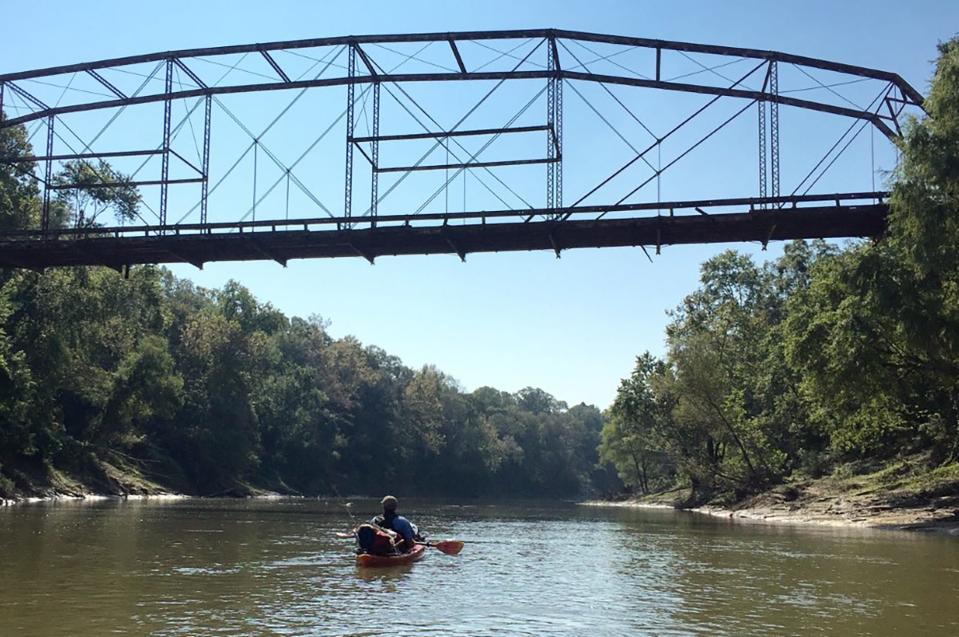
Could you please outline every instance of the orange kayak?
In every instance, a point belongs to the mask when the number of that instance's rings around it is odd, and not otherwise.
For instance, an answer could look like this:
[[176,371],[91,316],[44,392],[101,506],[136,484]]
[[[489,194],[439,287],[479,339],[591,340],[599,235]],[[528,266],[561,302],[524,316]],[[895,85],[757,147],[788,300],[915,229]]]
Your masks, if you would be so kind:
[[418,544],[408,553],[397,555],[382,555],[362,554],[356,555],[356,565],[363,567],[388,567],[412,564],[422,558],[426,551],[426,547],[422,545]]

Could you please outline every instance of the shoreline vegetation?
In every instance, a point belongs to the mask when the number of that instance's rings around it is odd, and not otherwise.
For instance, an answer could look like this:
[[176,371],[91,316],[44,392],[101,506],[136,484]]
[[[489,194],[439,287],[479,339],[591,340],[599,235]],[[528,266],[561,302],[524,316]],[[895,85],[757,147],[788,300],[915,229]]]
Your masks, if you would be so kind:
[[815,479],[790,480],[767,491],[734,502],[720,498],[698,505],[689,503],[689,488],[674,488],[642,496],[619,499],[586,500],[584,506],[676,509],[740,522],[796,526],[853,527],[900,531],[927,532],[959,537],[959,462],[931,470],[925,469],[925,458],[909,457],[876,471],[857,473],[839,471],[833,475]]
[[[734,523],[747,523],[844,528],[860,528],[933,533],[959,537],[959,462],[929,471],[924,457],[914,456],[891,464],[877,471],[853,473],[848,469],[827,477],[791,480],[761,493],[734,502],[720,498],[698,505],[690,504],[688,487],[671,488],[642,496],[628,496],[617,499],[587,499],[577,504],[593,507],[672,509],[729,520]],[[240,485],[228,493],[203,496],[178,493],[162,485],[148,480],[136,471],[125,473],[114,467],[110,469],[116,480],[113,490],[95,491],[73,477],[58,473],[56,482],[14,498],[0,498],[0,507],[66,500],[84,500],[97,501],[114,498],[154,501],[218,497],[282,498],[303,496],[297,493],[277,491],[252,485]]]

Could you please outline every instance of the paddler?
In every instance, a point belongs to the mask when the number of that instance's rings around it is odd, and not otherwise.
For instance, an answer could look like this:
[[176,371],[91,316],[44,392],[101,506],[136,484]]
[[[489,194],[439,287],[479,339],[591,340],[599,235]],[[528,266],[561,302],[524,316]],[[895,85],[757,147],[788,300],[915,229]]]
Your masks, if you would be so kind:
[[396,532],[401,538],[396,545],[397,550],[405,553],[412,550],[419,535],[417,527],[406,518],[397,514],[398,501],[393,495],[387,495],[381,501],[384,513],[373,518],[371,524],[387,530]]

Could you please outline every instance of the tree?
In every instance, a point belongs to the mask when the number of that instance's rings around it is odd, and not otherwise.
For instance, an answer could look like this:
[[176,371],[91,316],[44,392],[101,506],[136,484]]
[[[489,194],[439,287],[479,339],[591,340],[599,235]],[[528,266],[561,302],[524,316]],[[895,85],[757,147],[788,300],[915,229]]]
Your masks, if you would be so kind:
[[772,472],[767,456],[771,451],[756,419],[755,397],[751,387],[751,380],[759,370],[763,357],[764,336],[769,327],[770,303],[769,277],[747,257],[728,251],[702,264],[701,289],[688,296],[674,314],[674,319],[667,329],[670,362],[675,369],[680,414],[711,429],[711,437],[733,450],[740,461],[736,467],[729,467],[729,477],[749,488],[758,488],[768,481]]
[[103,213],[111,210],[118,221],[132,220],[138,216],[138,208],[141,198],[130,177],[123,175],[102,160],[98,160],[96,166],[85,160],[74,160],[66,163],[54,178],[53,183],[58,186],[57,199],[62,205],[63,209],[71,209],[75,227],[94,227],[102,224],[98,220]]
[[[38,196],[39,192],[36,179],[32,177],[28,165],[13,161],[7,162],[0,162],[0,231],[6,231],[38,227],[40,218],[40,204]],[[32,149],[28,141],[26,128],[21,125],[0,129],[0,158],[21,158],[32,154]],[[0,112],[0,120],[6,119],[5,113]]]
[[790,305],[788,357],[804,376],[803,388],[814,406],[814,415],[827,424],[835,450],[861,456],[885,456],[932,446],[937,462],[959,459],[959,219],[959,41],[954,39],[939,46],[940,55],[925,108],[929,117],[909,122],[899,146],[903,155],[894,177],[887,235],[879,243],[862,245],[821,264],[807,293],[797,296]]
[[651,492],[651,482],[656,486],[662,486],[672,480],[671,468],[664,451],[666,431],[670,424],[671,413],[667,406],[655,394],[651,379],[665,374],[665,364],[647,352],[637,358],[635,368],[630,377],[622,380],[613,404],[609,409],[603,426],[599,452],[601,460],[612,463],[626,486],[639,489],[643,494]]

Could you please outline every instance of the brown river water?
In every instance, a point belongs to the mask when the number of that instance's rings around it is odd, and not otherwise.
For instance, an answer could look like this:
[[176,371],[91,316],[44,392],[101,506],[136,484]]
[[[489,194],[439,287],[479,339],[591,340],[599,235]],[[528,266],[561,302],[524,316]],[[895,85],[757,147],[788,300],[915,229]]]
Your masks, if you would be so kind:
[[0,507],[0,636],[244,635],[959,635],[959,538],[856,529],[804,528],[737,523],[675,511],[584,507],[559,503],[524,502],[452,504],[433,500],[401,500],[401,511],[437,539],[454,537],[468,542],[460,556],[451,557],[434,550],[416,565],[379,570],[356,568],[350,540],[337,539],[333,533],[350,528],[350,509],[358,518],[376,513],[375,501],[355,500],[348,510],[341,501],[287,499],[279,500],[212,500],[57,502]]

